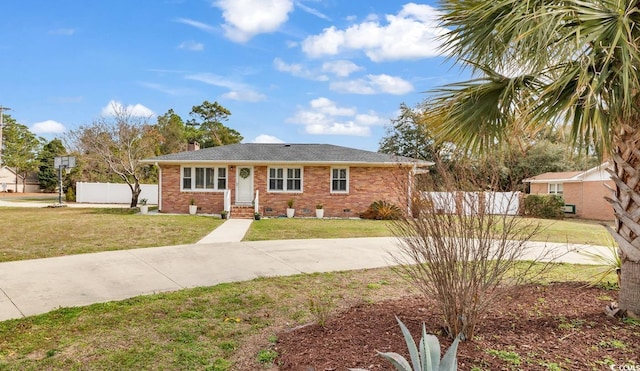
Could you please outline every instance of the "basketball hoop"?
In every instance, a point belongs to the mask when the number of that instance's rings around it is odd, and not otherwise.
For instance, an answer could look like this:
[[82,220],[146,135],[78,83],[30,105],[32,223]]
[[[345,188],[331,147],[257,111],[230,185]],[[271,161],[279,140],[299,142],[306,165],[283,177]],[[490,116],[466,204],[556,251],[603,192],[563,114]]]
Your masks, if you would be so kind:
[[59,204],[62,204],[62,193],[63,189],[62,180],[62,171],[64,168],[65,174],[69,174],[72,168],[76,167],[76,160],[74,156],[61,156],[54,158],[54,168],[58,169],[59,191]]

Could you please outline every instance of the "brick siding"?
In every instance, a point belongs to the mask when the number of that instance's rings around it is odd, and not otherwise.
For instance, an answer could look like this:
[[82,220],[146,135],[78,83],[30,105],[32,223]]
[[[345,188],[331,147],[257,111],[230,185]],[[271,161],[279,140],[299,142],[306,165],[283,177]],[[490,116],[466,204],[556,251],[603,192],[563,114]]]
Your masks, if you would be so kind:
[[[406,190],[409,168],[391,167],[349,167],[349,192],[345,194],[331,193],[331,166],[303,166],[303,192],[268,192],[267,187],[267,166],[254,166],[254,191],[259,190],[259,210],[266,216],[285,216],[288,199],[295,199],[294,207],[296,216],[305,217],[315,216],[315,208],[318,203],[323,204],[325,217],[358,217],[361,212],[365,211],[372,202],[384,199],[401,207],[407,207],[402,195],[406,195]],[[162,165],[161,212],[174,213],[188,213],[189,199],[194,198],[198,207],[198,212],[217,214],[223,209],[223,191],[202,192],[180,191],[180,166]],[[228,166],[228,186],[232,193],[230,201],[234,204],[235,197],[235,166]]]
[[[603,198],[606,196],[611,196],[611,191],[604,184],[614,187],[613,181],[584,181],[586,182],[563,183],[563,197],[565,204],[571,204],[576,206],[576,217],[585,219],[604,220],[613,220],[614,216],[612,206]],[[531,183],[530,193],[543,195],[548,193],[548,183]]]

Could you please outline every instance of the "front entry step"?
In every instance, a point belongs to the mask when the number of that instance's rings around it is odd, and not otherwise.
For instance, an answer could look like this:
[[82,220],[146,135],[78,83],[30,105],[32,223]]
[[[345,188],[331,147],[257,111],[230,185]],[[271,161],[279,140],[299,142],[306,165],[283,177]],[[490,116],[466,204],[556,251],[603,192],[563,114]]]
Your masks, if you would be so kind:
[[235,205],[231,207],[231,212],[230,214],[231,218],[236,219],[253,219],[254,217],[254,207],[252,206],[241,206]]

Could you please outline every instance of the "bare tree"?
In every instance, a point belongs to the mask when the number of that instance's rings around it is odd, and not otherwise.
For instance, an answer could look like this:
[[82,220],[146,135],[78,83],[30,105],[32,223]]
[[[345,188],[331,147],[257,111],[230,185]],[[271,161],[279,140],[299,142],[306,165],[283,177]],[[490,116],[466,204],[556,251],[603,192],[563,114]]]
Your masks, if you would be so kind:
[[154,155],[154,151],[157,141],[157,133],[148,122],[148,118],[135,116],[123,109],[115,110],[113,117],[103,117],[94,122],[89,126],[82,126],[78,129],[69,133],[68,138],[73,147],[81,155],[87,157],[87,162],[98,161],[107,165],[110,171],[114,173],[130,187],[132,194],[130,207],[136,207],[141,190],[140,181],[143,175],[143,168],[147,166],[140,164],[140,160]]
[[[505,212],[516,202],[517,193],[508,194],[482,191],[491,188],[489,183],[497,181],[497,176],[487,181],[485,177],[481,183],[474,182],[474,174],[460,169],[448,170],[439,165],[439,178],[422,177],[412,189],[412,211],[391,225],[399,241],[400,253],[392,256],[399,265],[398,270],[426,297],[435,299],[442,313],[445,327],[449,336],[453,338],[459,334],[468,339],[473,337],[476,326],[482,315],[505,291],[500,288],[519,283],[532,278],[534,272],[540,273],[539,266],[534,264],[536,259],[525,262],[521,261],[527,254],[526,242],[539,231],[539,226],[525,219],[509,215]],[[500,211],[495,206],[496,197],[500,197]],[[478,192],[460,192],[461,189],[474,189]],[[437,179],[437,185],[430,179]]]

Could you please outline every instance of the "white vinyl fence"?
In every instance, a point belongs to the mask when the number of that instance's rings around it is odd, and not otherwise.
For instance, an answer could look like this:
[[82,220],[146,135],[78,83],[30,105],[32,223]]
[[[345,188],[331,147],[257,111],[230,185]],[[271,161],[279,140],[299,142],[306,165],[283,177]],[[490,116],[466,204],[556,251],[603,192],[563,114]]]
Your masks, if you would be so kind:
[[[76,182],[76,202],[81,203],[96,203],[119,204],[130,204],[131,200],[131,190],[127,184],[103,183]],[[144,198],[147,199],[148,204],[158,204],[158,185],[152,184],[141,184],[141,192],[139,196],[138,201]]]
[[425,192],[424,197],[434,203],[434,209],[442,213],[456,213],[458,208],[462,208],[462,214],[467,215],[480,211],[483,206],[485,214],[518,215],[520,207],[519,203],[520,199],[520,192]]

